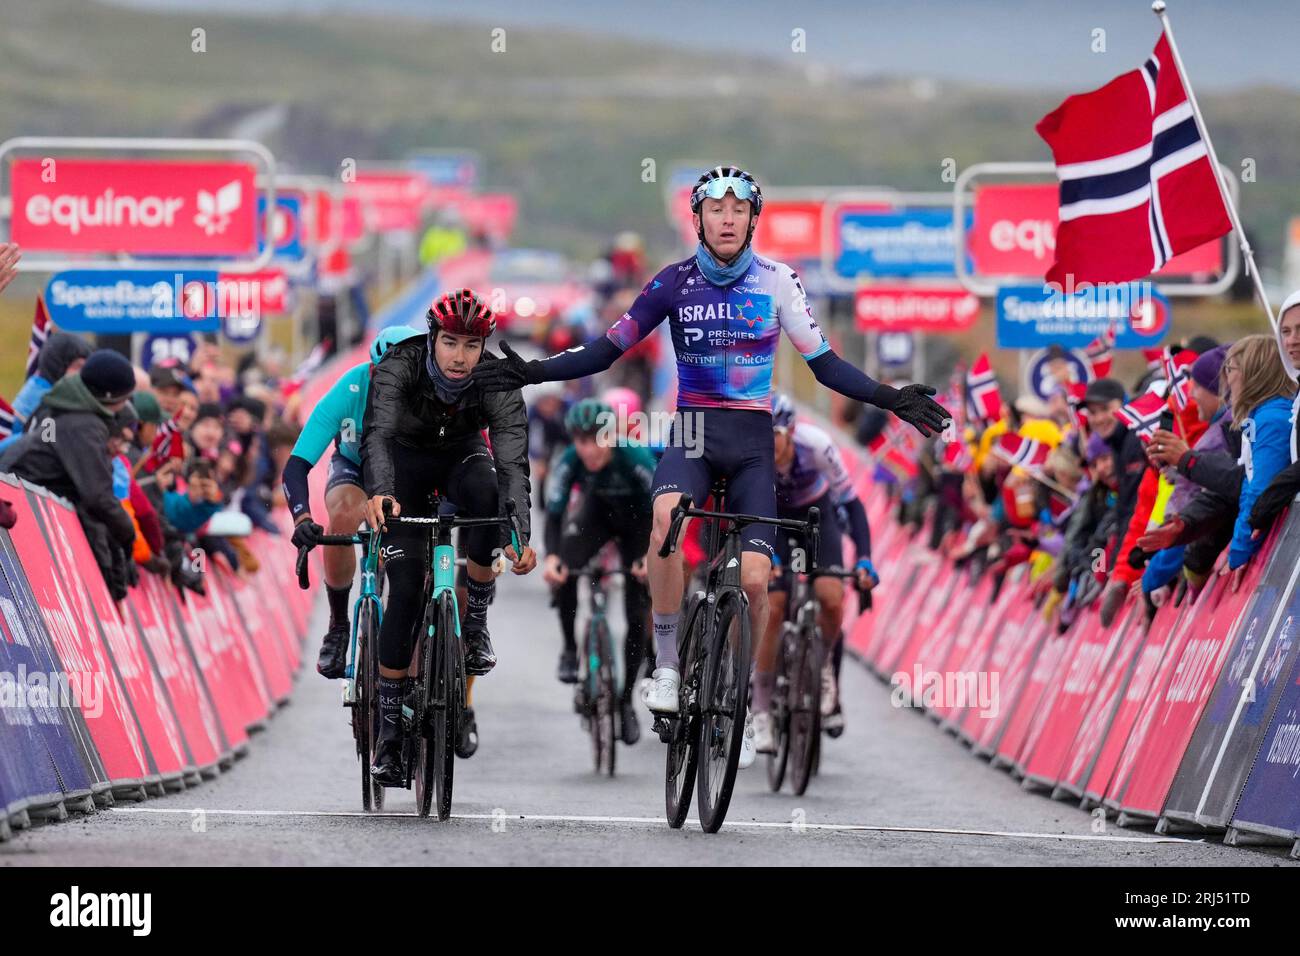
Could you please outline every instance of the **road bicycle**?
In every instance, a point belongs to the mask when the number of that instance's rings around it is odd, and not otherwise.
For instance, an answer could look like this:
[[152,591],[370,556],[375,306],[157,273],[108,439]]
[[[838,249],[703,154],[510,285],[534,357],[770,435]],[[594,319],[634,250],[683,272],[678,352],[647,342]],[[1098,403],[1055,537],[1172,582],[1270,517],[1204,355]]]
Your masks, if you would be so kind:
[[682,524],[689,517],[710,522],[705,534],[707,560],[705,586],[686,597],[678,629],[678,648],[683,667],[677,715],[657,715],[653,728],[668,746],[665,777],[666,813],[669,826],[680,829],[690,808],[692,783],[697,785],[700,821],[705,832],[716,833],[723,824],[733,790],[747,711],[752,649],[748,600],[741,585],[741,541],[744,529],[753,524],[765,524],[800,533],[808,541],[814,562],[819,540],[819,510],[810,507],[806,521],[725,512],[726,482],[722,479],[711,490],[717,511],[697,510],[688,494],[673,508],[669,533],[658,554],[666,559],[675,549]]

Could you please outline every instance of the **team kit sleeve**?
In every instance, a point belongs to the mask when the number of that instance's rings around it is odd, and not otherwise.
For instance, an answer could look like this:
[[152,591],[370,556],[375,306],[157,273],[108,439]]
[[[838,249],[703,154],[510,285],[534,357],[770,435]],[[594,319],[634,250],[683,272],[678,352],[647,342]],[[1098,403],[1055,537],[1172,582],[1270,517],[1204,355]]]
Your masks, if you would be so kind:
[[486,406],[488,414],[488,428],[497,470],[501,512],[505,515],[505,501],[514,500],[522,538],[521,545],[527,547],[531,534],[531,488],[528,452],[528,427],[526,407],[520,390],[493,394]]
[[671,275],[678,267],[674,265],[667,268],[648,283],[626,313],[615,322],[605,334],[566,351],[541,360],[542,381],[563,381],[586,377],[606,370],[628,349],[644,338],[668,316],[672,289]]
[[357,433],[361,431],[365,405],[365,393],[369,386],[369,362],[350,370],[338,379],[312,410],[290,454],[306,460],[309,465],[315,465],[343,428],[344,422],[351,419]]
[[547,553],[558,553],[561,541],[563,520],[569,501],[577,470],[577,456],[573,446],[569,446],[560,455],[551,471],[546,475],[545,492],[545,512],[544,543]]
[[881,394],[882,385],[838,356],[831,348],[812,313],[808,298],[797,273],[788,266],[778,263],[779,277],[778,295],[780,322],[783,330],[808,364],[818,382],[824,386],[855,400],[876,404]]

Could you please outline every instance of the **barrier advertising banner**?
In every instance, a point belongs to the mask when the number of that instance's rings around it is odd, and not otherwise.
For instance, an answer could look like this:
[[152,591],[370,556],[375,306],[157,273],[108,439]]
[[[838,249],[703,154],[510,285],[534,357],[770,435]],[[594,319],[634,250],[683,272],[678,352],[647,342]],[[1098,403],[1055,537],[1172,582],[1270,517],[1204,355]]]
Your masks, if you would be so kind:
[[63,580],[52,565],[50,548],[44,529],[49,522],[42,505],[60,509],[65,506],[49,502],[45,495],[28,489],[25,495],[11,502],[18,517],[10,536],[67,679],[82,701],[96,700],[96,705],[80,707],[107,777],[116,785],[139,786],[151,775],[140,730],[96,628],[91,609],[82,592],[69,593]]
[[[0,816],[31,807],[43,807],[69,799],[89,799],[93,784],[108,784],[98,767],[71,688],[40,618],[7,531],[0,529]],[[6,501],[24,493],[20,490],[3,485]]]
[[[1300,575],[1300,528],[1288,525],[1287,532],[1273,550],[1262,583],[1254,594],[1205,709],[1178,768],[1162,815],[1172,820],[1213,828],[1226,828],[1283,689],[1282,676],[1289,671],[1298,645],[1296,630],[1300,622],[1300,594],[1296,594],[1296,582]],[[1269,558],[1270,554],[1261,554],[1256,560]]]

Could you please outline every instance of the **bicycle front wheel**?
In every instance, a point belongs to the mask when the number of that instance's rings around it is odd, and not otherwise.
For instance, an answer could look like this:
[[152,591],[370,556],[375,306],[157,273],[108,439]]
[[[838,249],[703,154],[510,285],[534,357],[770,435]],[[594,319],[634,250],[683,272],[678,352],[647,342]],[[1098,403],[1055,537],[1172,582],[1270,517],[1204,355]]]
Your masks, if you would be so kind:
[[603,621],[593,621],[588,630],[587,657],[588,687],[592,702],[589,726],[592,739],[595,770],[613,776],[615,771],[616,715],[616,692],[612,661],[612,645],[608,625]]
[[778,638],[777,656],[770,710],[776,752],[767,755],[767,773],[769,786],[772,792],[779,792],[784,781],[789,757],[789,690],[790,684],[789,663],[793,649],[790,645],[790,624],[783,623]]
[[790,716],[791,785],[795,795],[804,795],[811,779],[820,731],[820,721],[822,642],[815,629],[810,627],[799,632],[790,691]]
[[456,628],[456,614],[450,595],[444,594],[439,601],[438,630],[434,638],[437,648],[433,687],[434,691],[434,705],[432,715],[432,747],[434,759],[434,787],[437,799],[436,810],[438,819],[443,822],[450,816],[454,773],[456,736],[464,707],[466,684],[461,643]]
[[697,594],[690,601],[679,625],[679,653],[682,666],[678,717],[672,721],[672,736],[667,745],[665,781],[666,815],[670,828],[679,829],[683,825],[689,810],[697,774],[698,706],[698,689],[700,680],[699,649],[702,645],[705,617],[701,610],[705,605],[702,594]]
[[378,628],[372,602],[363,599],[357,616],[357,660],[353,663],[356,686],[356,699],[353,705],[353,721],[361,764],[361,781],[363,808],[366,812],[383,809],[385,788],[373,782],[370,771],[373,754],[377,751],[380,720],[377,691],[378,683],[377,642]]
[[698,746],[699,754],[698,795],[701,825],[705,832],[714,833],[721,828],[731,799],[740,752],[747,708],[751,652],[750,622],[746,605],[736,595],[724,595],[717,612],[716,624],[704,669],[704,679],[701,697]]

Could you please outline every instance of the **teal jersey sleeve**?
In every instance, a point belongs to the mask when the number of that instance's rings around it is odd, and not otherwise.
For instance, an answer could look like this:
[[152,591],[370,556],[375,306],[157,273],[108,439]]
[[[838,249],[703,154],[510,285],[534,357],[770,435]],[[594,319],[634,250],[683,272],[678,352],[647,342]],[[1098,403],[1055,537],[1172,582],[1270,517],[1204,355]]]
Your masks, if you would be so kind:
[[567,508],[573,484],[579,480],[579,472],[585,471],[578,458],[576,448],[569,444],[558,458],[547,476],[545,502],[547,514],[562,515]]
[[340,453],[356,464],[360,464],[360,441],[369,384],[370,363],[366,362],[353,367],[343,374],[312,410],[291,453],[304,459],[314,465],[333,441],[338,437]]

